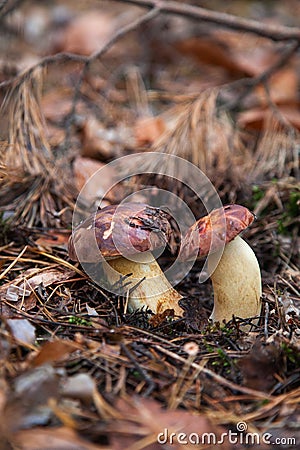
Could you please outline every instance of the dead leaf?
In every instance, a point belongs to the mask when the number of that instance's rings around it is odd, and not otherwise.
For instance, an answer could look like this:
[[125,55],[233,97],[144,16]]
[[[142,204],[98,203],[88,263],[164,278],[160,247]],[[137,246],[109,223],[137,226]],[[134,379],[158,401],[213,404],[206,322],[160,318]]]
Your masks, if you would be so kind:
[[78,156],[75,160],[73,168],[76,185],[82,200],[91,205],[91,209],[99,206],[99,201],[101,204],[101,208],[110,204],[118,203],[118,199],[123,198],[123,190],[121,185],[114,186],[116,182],[116,175],[114,169],[109,164],[105,164],[91,158]]
[[242,35],[238,32],[230,30],[217,29],[208,34],[198,37],[192,37],[176,43],[175,46],[182,54],[191,56],[197,61],[203,64],[212,65],[224,68],[230,75],[236,77],[247,76],[256,76],[262,73],[276,61],[281,56],[276,53],[276,47],[267,39],[248,34]]
[[168,319],[170,318],[174,318],[174,310],[172,309],[167,309],[161,313],[156,314],[149,319],[149,323],[152,327],[156,328],[160,326],[164,323],[166,324]]
[[240,113],[238,117],[238,125],[243,128],[247,128],[253,130],[260,130],[264,127],[263,126],[265,120],[266,110],[265,108],[252,108],[254,109],[247,110]]
[[[59,282],[64,281],[75,276],[75,271],[66,268],[60,269],[55,269],[51,268],[46,270],[36,269],[29,269],[24,271],[11,282],[7,283],[0,287],[0,298],[8,299],[6,297],[8,289],[13,285],[18,287],[19,296],[17,301],[13,304],[17,309],[21,307],[26,311],[33,309],[36,305],[36,297],[32,290],[36,289],[41,284],[46,287]],[[1,314],[5,317],[13,317],[15,314],[7,304],[1,304]],[[27,290],[31,292],[29,296],[24,296],[23,293],[27,294]]]
[[46,247],[66,247],[71,231],[68,230],[60,231],[56,229],[49,229],[44,235],[40,237],[35,241],[36,245]]
[[133,142],[131,129],[121,124],[113,128],[108,128],[103,124],[94,118],[90,116],[81,126],[81,131],[80,135],[81,141],[81,155],[85,157],[100,159],[101,161],[105,161],[109,160],[113,157],[117,157],[121,156],[125,147],[131,147],[131,141]]
[[28,345],[34,344],[36,338],[35,327],[26,319],[9,319],[8,318],[7,323],[11,331],[14,338],[21,344],[30,344]]
[[93,399],[93,394],[96,387],[95,381],[89,374],[85,373],[79,373],[71,377],[68,377],[62,385],[62,395],[73,398],[82,400],[85,402],[91,402]]
[[64,30],[64,31],[56,42],[57,50],[63,52],[69,52],[84,55],[89,55],[96,51],[111,37],[115,30],[116,24],[113,16],[109,13],[98,10],[91,11],[91,9],[74,18]]
[[281,105],[278,107],[279,111],[288,122],[292,125],[299,130],[300,130],[300,115],[299,104],[290,105],[286,104],[288,105]]
[[11,302],[17,302],[20,298],[29,296],[31,292],[31,291],[20,288],[20,287],[13,284],[10,284],[6,292],[6,299]]
[[62,360],[70,354],[77,350],[81,348],[81,346],[71,341],[65,340],[57,340],[55,341],[47,341],[40,350],[34,358],[32,362],[33,367],[39,366],[43,364]]
[[[50,269],[42,271],[31,277],[25,280],[25,284],[26,288],[30,288],[34,290],[36,288],[41,284],[45,287],[52,285],[52,284],[67,280],[68,279],[75,276],[76,273],[73,270],[64,268],[63,270],[59,269]],[[23,286],[23,282],[20,286],[22,288]],[[24,274],[23,279],[24,281]]]
[[200,37],[192,37],[183,41],[176,43],[175,48],[185,55],[193,57],[196,61],[209,65],[221,66],[229,72],[236,75],[245,75],[245,72],[240,68],[238,63],[234,60],[234,56],[231,54],[230,49],[226,43],[212,36],[205,36]]
[[274,343],[267,344],[260,341],[257,341],[253,346],[249,354],[238,361],[238,365],[243,375],[244,383],[247,387],[261,391],[267,392],[274,386],[277,381],[275,375],[279,373],[283,366],[282,352],[281,348]]
[[52,414],[52,410],[48,405],[48,400],[58,398],[59,394],[59,379],[61,375],[51,366],[43,366],[32,370],[28,370],[13,380],[14,389],[8,392],[7,399],[3,409],[2,418],[2,422],[5,426],[5,436],[9,436],[22,428],[26,428],[38,425],[43,425],[47,424]]
[[64,88],[59,88],[55,88],[50,90],[44,94],[41,101],[41,105],[45,118],[49,120],[50,122],[55,123],[61,122],[70,112],[72,108],[72,93],[71,89]]
[[[73,170],[75,179],[76,186],[79,192],[89,179],[99,170],[103,168],[105,164],[92,158],[79,156],[75,158],[73,165]],[[97,187],[94,182],[90,188],[91,190],[90,195],[95,198],[97,191]]]
[[268,94],[263,86],[259,85],[256,89],[256,94],[260,101],[262,106],[268,106],[271,101],[276,104],[281,104],[294,105],[298,98],[298,88],[299,84],[297,71],[294,67],[290,66],[291,67],[286,67],[278,71],[269,79],[267,83],[268,89]]
[[167,128],[166,124],[162,117],[159,116],[155,117],[140,118],[137,120],[134,127],[134,133],[137,144],[139,146],[151,145],[154,142],[160,137]]
[[[107,166],[104,173],[98,175],[100,176],[95,175],[99,170],[105,167],[105,164],[91,158],[78,156],[74,161],[73,165],[73,169],[75,180],[75,184],[79,192],[84,188],[80,195],[85,202],[94,205],[103,197],[107,197],[106,193],[114,183],[113,180],[113,170]],[[103,200],[100,205],[106,206],[110,201]]]
[[[76,274],[73,270],[65,268],[61,269],[51,268],[45,270],[37,269],[32,268],[24,271],[13,280],[13,284],[19,287],[20,295],[24,289],[25,291],[29,290],[33,290],[41,284],[46,287],[58,282],[66,280],[74,276]],[[7,283],[0,287],[0,298],[5,296],[8,288],[12,283]]]

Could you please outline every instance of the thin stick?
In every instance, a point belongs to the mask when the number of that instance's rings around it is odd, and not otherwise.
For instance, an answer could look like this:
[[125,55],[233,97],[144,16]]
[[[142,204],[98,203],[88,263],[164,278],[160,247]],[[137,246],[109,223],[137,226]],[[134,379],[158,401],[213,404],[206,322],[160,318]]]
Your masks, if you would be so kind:
[[266,339],[268,339],[268,327],[269,311],[269,305],[266,301],[265,306],[265,311],[264,328],[264,334]]
[[196,6],[170,0],[116,0],[119,2],[133,4],[148,8],[158,7],[162,12],[172,14],[179,15],[212,23],[228,28],[239,31],[249,32],[275,41],[292,40],[300,40],[300,29],[296,27],[289,27],[278,25],[273,25],[239,17],[230,14],[209,10]]
[[27,244],[19,254],[12,262],[0,275],[0,280],[2,280],[11,269],[11,268],[15,266],[15,265],[23,255],[26,251],[28,247]]

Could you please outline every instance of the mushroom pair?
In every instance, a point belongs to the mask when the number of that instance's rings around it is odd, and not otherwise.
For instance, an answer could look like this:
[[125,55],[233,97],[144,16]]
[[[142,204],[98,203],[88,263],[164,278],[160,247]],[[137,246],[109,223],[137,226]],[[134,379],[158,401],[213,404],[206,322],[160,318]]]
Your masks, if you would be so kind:
[[[178,302],[182,297],[170,284],[155,259],[152,253],[166,245],[172,232],[167,216],[161,209],[138,203],[126,203],[119,206],[108,206],[97,212],[78,226],[70,238],[68,247],[70,258],[82,262],[95,263],[102,261],[104,276],[111,286],[117,286],[121,276],[131,275],[126,280],[126,289],[129,294],[129,307],[134,310],[147,306],[155,315],[172,308],[177,316],[183,316],[183,311]],[[190,228],[183,239],[179,256],[181,261],[187,261],[194,256],[201,258],[208,255],[208,270],[215,270],[210,274],[214,292],[214,307],[211,318],[214,322],[230,321],[233,316],[244,318],[260,315],[261,279],[259,266],[253,251],[239,234],[253,222],[254,216],[247,208],[237,205],[229,205],[215,210],[207,216],[200,219]]]

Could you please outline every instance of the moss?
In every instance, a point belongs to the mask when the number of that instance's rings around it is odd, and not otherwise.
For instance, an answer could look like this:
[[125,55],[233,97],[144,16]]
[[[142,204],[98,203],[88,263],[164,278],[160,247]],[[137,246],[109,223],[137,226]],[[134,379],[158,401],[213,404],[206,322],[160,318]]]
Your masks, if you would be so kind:
[[298,349],[289,344],[285,342],[284,341],[281,345],[281,348],[284,354],[287,359],[287,361],[297,368],[299,368],[300,366],[300,355]]
[[80,317],[76,316],[73,316],[68,319],[68,322],[72,324],[81,325],[90,326],[91,324],[91,322],[84,319]]
[[258,185],[253,185],[252,188],[252,198],[254,205],[253,204],[254,208],[258,202],[264,197],[265,193]]

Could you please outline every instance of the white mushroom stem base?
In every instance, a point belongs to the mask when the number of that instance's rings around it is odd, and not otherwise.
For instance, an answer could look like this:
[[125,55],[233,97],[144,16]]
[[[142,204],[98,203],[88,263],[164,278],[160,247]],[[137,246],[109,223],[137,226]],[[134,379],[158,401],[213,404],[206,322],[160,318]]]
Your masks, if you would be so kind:
[[232,316],[243,318],[248,318],[260,315],[261,307],[261,297],[262,293],[260,267],[254,253],[250,246],[241,238],[238,236],[224,247],[224,251],[218,264],[217,263],[218,254],[211,254],[208,258],[208,269],[210,273],[216,265],[216,267],[210,276],[212,281],[214,294],[214,307],[210,318],[215,322],[231,321]]
[[113,270],[106,270],[106,275],[110,284],[113,285],[119,281],[121,277],[132,273],[123,283],[131,282],[126,286],[124,290],[124,295],[130,290],[128,305],[129,310],[133,311],[139,309],[148,307],[155,315],[163,312],[168,309],[173,309],[176,316],[183,316],[183,310],[179,307],[178,302],[182,297],[171,285],[158,264],[152,254],[148,253],[141,253],[141,262],[136,261],[138,256],[134,256],[135,262],[122,257],[106,261]]

